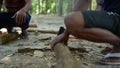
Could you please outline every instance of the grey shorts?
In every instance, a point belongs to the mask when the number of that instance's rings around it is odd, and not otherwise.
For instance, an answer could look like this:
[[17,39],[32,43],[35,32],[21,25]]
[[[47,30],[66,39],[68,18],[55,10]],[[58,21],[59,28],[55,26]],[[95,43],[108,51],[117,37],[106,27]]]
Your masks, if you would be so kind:
[[100,28],[108,30],[115,34],[115,35],[120,36],[120,14],[119,14],[115,12],[98,11],[84,11],[82,12],[84,19],[85,23],[85,27],[88,28]]

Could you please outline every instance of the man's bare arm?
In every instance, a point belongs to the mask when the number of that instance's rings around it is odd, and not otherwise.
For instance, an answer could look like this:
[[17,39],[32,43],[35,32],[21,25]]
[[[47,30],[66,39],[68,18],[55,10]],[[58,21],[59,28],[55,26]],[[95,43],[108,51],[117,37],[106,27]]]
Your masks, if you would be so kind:
[[101,11],[103,11],[104,10],[101,5],[103,0],[96,0],[97,3],[96,10]]
[[31,7],[31,2],[32,4],[31,0],[25,0],[26,4],[21,10],[25,12],[28,12]]
[[26,14],[29,10],[31,7],[31,0],[24,0],[26,1],[26,5],[18,11],[16,12],[12,18],[16,17],[16,23],[19,24],[25,23],[26,19]]
[[97,4],[96,9],[98,11],[103,11],[103,10],[102,6]]
[[78,11],[87,10],[88,9],[90,5],[92,0],[76,0],[73,10],[74,11]]

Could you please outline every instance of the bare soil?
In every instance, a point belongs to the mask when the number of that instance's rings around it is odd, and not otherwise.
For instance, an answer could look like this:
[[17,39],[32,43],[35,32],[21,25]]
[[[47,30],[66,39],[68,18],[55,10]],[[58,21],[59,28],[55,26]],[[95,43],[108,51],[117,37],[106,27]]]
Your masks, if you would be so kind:
[[[55,55],[53,51],[51,50],[50,43],[52,39],[57,35],[53,34],[45,33],[41,33],[39,32],[35,31],[33,32],[29,32],[29,39],[19,39],[15,40],[3,45],[0,45],[0,68],[55,68],[56,62]],[[69,43],[68,45],[70,48],[72,54],[78,61],[81,66],[80,68],[114,68],[120,68],[119,66],[110,66],[102,65],[98,63],[99,59],[103,57],[103,55],[99,52],[103,49],[110,44],[104,43],[96,43],[84,40],[71,38],[68,43]],[[31,22],[37,24],[38,27],[33,29],[50,30],[54,30],[58,31],[59,27],[61,26],[65,26],[64,23],[64,17],[52,16],[33,16]]]

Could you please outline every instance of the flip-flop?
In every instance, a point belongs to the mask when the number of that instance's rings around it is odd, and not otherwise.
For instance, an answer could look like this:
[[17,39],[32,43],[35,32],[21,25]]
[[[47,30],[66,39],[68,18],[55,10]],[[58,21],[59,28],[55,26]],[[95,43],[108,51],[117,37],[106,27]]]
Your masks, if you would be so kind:
[[120,65],[120,61],[118,62],[119,61],[114,62],[116,61],[104,61],[103,59],[110,58],[119,58],[120,60],[120,53],[109,53],[106,55],[105,56],[102,60],[99,61],[99,63],[110,65]]

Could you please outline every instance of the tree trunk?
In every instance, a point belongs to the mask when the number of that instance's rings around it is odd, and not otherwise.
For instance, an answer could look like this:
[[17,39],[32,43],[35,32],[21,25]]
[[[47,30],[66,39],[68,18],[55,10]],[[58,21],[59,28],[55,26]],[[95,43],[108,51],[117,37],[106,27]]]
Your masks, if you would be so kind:
[[47,15],[47,12],[49,8],[49,6],[48,8],[49,4],[48,0],[46,0],[46,5],[45,12]]
[[40,0],[38,0],[38,14],[40,14]]
[[62,16],[63,12],[63,0],[59,0],[58,12],[58,15],[61,16]]
[[67,9],[67,13],[72,12],[72,8],[73,4],[72,6],[73,0],[67,0],[68,4]]

